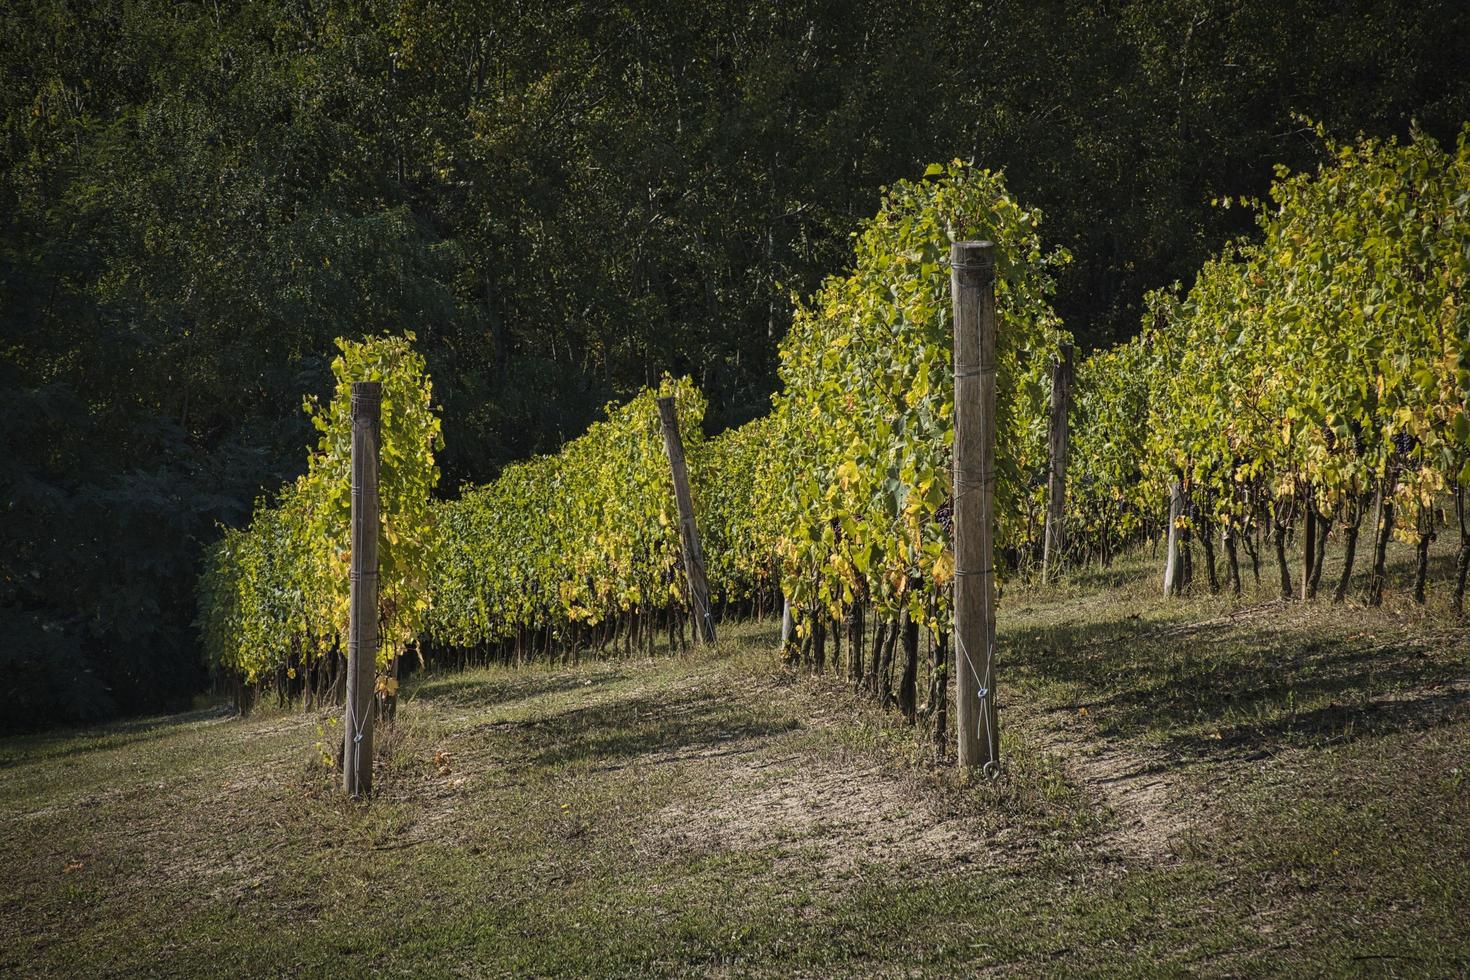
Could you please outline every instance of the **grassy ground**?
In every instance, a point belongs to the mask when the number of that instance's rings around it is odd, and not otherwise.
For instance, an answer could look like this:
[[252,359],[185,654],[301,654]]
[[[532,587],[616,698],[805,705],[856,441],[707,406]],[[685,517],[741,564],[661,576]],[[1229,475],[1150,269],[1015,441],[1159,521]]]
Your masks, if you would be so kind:
[[1436,598],[1423,610],[1392,596],[1383,610],[1206,597],[1163,602],[1146,555],[1104,574],[1082,573],[1048,590],[1011,589],[1004,598],[1001,671],[1007,775],[971,785],[934,766],[914,734],[851,696],[835,678],[785,675],[775,667],[772,623],[728,625],[719,649],[677,658],[416,678],[376,773],[380,795],[367,807],[341,801],[323,771],[317,742],[338,736],[328,717],[285,712],[238,719],[216,710],[0,743],[0,975],[527,975],[1117,973],[1460,975],[1470,972],[1470,641]]

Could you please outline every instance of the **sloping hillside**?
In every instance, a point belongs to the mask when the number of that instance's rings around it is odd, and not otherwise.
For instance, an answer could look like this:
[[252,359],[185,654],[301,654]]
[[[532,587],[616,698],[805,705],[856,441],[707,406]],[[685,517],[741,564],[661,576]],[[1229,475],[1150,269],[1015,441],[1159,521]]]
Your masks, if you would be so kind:
[[510,975],[751,974],[778,975],[1120,972],[1453,974],[1470,968],[1470,640],[1441,610],[1391,602],[1381,610],[1200,598],[1164,603],[1143,563],[1078,577],[1051,591],[1007,593],[1002,618],[1007,774],[997,782],[963,786],[927,756],[926,742],[851,696],[838,678],[785,674],[776,665],[773,623],[727,624],[719,649],[680,657],[419,678],[409,685],[368,806],[346,804],[329,784],[316,743],[337,736],[330,717],[280,711],[237,720],[218,708],[104,729],[0,742],[0,972],[22,975]]

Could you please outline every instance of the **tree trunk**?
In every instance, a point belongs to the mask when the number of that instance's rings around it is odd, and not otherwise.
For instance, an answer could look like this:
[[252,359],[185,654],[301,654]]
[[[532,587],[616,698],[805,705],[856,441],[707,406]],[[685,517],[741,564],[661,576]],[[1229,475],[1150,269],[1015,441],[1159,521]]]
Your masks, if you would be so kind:
[[379,719],[387,724],[393,723],[396,718],[397,693],[399,674],[399,657],[395,656],[391,658],[385,674],[383,690],[379,696]]
[[254,686],[246,682],[243,675],[236,680],[236,700],[237,712],[242,718],[250,715],[253,709],[255,700],[254,696],[255,690]]
[[1462,542],[1459,548],[1457,559],[1457,572],[1456,585],[1453,600],[1453,607],[1456,615],[1463,615],[1464,596],[1466,590],[1467,576],[1470,572],[1470,541],[1466,541],[1462,534]]

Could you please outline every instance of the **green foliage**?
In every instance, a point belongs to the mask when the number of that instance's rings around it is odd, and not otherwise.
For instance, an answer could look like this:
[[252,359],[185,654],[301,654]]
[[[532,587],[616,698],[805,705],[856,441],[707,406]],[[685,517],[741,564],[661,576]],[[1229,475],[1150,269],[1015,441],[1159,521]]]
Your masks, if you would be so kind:
[[1146,417],[1150,401],[1148,361],[1150,356],[1149,333],[1111,349],[1095,352],[1078,366],[1069,418],[1070,438],[1067,484],[1067,517],[1073,534],[1116,542],[1125,541],[1140,529],[1143,515],[1153,510],[1154,501],[1140,498],[1140,487],[1143,478],[1144,430],[1139,421]]
[[0,662],[24,703],[0,723],[26,726],[185,706],[205,681],[192,625],[195,577],[220,525],[242,525],[262,487],[287,485],[304,470],[300,393],[328,391],[331,340],[389,324],[418,325],[448,437],[440,462],[450,483],[485,483],[510,461],[548,450],[663,372],[694,375],[710,404],[711,432],[762,412],[776,383],[776,344],[791,322],[787,294],[810,295],[843,260],[882,183],[926,160],[962,155],[1001,170],[1078,260],[1058,277],[1056,307],[1079,338],[1096,345],[1132,333],[1146,288],[1191,274],[1224,240],[1250,228],[1250,212],[1209,208],[1211,196],[1265,195],[1264,158],[1310,168],[1321,148],[1291,130],[1288,110],[1305,110],[1341,132],[1405,133],[1412,117],[1444,140],[1470,115],[1470,76],[1462,69],[1470,9],[1462,0],[1324,5],[1306,0],[1129,0],[1115,4],[895,4],[886,0],[803,6],[777,2],[687,4],[471,3],[464,0],[256,0],[250,3],[12,0],[0,6],[0,360]]
[[776,558],[779,538],[775,507],[783,489],[776,484],[784,476],[777,463],[781,458],[781,417],[773,413],[726,431],[704,442],[702,451],[689,461],[696,494],[695,502],[712,601],[742,599],[780,584]]
[[775,400],[778,460],[774,472],[783,588],[795,606],[819,605],[834,614],[864,592],[890,617],[904,606],[923,621],[947,616],[953,559],[940,513],[951,498],[953,423],[952,319],[948,259],[950,240],[981,238],[995,242],[998,346],[997,504],[998,548],[1020,548],[1028,539],[1027,515],[1044,461],[1047,367],[1065,336],[1050,305],[1053,272],[1068,259],[1064,251],[1044,251],[1037,229],[1041,216],[1011,199],[999,174],[957,163],[931,167],[924,181],[896,183],[857,240],[852,274],[830,279],[810,303],[799,306],[791,331],[781,347],[782,392]]
[[[1074,457],[1086,481],[1072,504],[1079,526],[1095,531],[1096,485],[1146,511],[1157,510],[1171,480],[1180,478],[1206,517],[1237,528],[1249,523],[1262,505],[1283,504],[1308,491],[1329,514],[1383,485],[1392,493],[1406,535],[1437,494],[1465,479],[1470,433],[1465,407],[1470,373],[1470,325],[1463,301],[1470,274],[1470,134],[1467,127],[1452,152],[1419,133],[1409,144],[1368,139],[1342,145],[1323,138],[1329,161],[1314,172],[1293,174],[1280,167],[1270,206],[1254,204],[1263,239],[1233,246],[1205,265],[1183,302],[1156,295],[1142,339],[1093,356],[1080,372],[1079,437]],[[1146,417],[1144,441],[1135,435]]]
[[200,628],[209,660],[253,682],[271,670],[307,665],[341,647],[346,637],[350,596],[351,432],[351,384],[360,380],[382,383],[379,489],[379,574],[380,668],[400,656],[423,628],[429,604],[428,569],[434,565],[438,546],[429,497],[440,476],[434,458],[443,443],[423,360],[412,348],[414,334],[337,341],[341,354],[332,362],[336,390],[327,405],[310,398],[305,405],[321,437],[306,474],[287,487],[273,504],[258,502],[252,523],[244,530],[228,530],[209,558],[200,583]]
[[349,594],[351,487],[351,384],[362,380],[382,383],[380,432],[379,507],[380,532],[378,581],[380,614],[380,664],[399,656],[421,631],[429,604],[428,577],[436,552],[430,497],[441,475],[434,459],[443,446],[440,422],[432,402],[432,388],[422,357],[411,347],[416,335],[407,333],[400,337],[377,337],[361,342],[338,339],[341,355],[332,362],[336,388],[328,405],[309,397],[306,407],[321,438],[305,480],[316,506],[310,511],[309,534],[339,560],[327,563],[332,572],[332,588],[327,591],[337,599],[334,620],[340,633],[347,628],[346,600]]
[[[689,380],[665,378],[658,389],[646,389],[624,405],[606,407],[606,417],[563,446],[559,453],[508,466],[491,485],[465,490],[459,499],[436,505],[442,548],[432,570],[433,609],[426,625],[435,641],[470,647],[511,637],[519,630],[599,624],[628,611],[689,605],[679,559],[679,542],[672,480],[660,428],[657,397],[674,396],[687,457],[694,461],[702,456],[705,401]],[[704,487],[695,487],[697,503]]]

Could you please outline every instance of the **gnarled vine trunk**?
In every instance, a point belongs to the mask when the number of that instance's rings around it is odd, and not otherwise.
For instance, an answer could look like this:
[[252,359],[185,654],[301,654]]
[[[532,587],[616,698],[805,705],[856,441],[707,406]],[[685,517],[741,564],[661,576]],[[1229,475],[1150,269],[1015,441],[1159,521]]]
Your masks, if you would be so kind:
[[903,664],[897,695],[899,708],[910,723],[914,723],[917,703],[917,681],[919,634],[919,626],[905,609],[901,615],[900,630],[902,638]]
[[1241,595],[1242,591],[1236,535],[1232,527],[1227,526],[1222,529],[1222,540],[1226,553],[1232,594],[1237,597]]
[[865,632],[864,600],[860,596],[847,607],[846,623],[848,654],[848,678],[855,687],[860,684],[863,671],[863,655]]
[[1330,512],[1317,511],[1316,516],[1316,549],[1311,569],[1308,592],[1308,598],[1315,598],[1318,593],[1324,564],[1327,541],[1333,522]]
[[889,622],[885,619],[878,622],[872,647],[867,676],[864,683],[864,688],[871,694],[877,695],[880,689],[880,670],[884,648],[886,643],[889,626]]
[[1416,603],[1422,605],[1426,598],[1426,584],[1429,549],[1435,537],[1433,516],[1428,507],[1421,509],[1418,522],[1418,535],[1416,556],[1417,560],[1413,598]]
[[1344,550],[1344,560],[1338,583],[1333,596],[1333,602],[1338,603],[1343,602],[1350,588],[1356,549],[1364,509],[1362,497],[1355,492],[1349,500],[1343,538]]
[[1215,594],[1219,592],[1219,583],[1216,570],[1216,557],[1213,544],[1212,527],[1202,517],[1198,536],[1204,553],[1209,588],[1211,593]]
[[940,631],[933,636],[931,673],[926,713],[933,718],[933,737],[935,746],[942,752],[947,742],[949,656],[948,652],[949,638],[947,633]]
[[1272,533],[1273,544],[1279,568],[1281,595],[1282,599],[1289,600],[1294,597],[1289,568],[1286,555],[1286,543],[1288,524],[1283,518],[1279,504],[1273,520]]
[[1386,550],[1392,534],[1394,519],[1394,510],[1392,498],[1393,482],[1391,478],[1387,478],[1381,483],[1378,498],[1374,560],[1367,587],[1365,600],[1368,606],[1380,606],[1386,581]]

